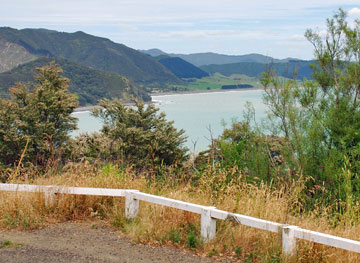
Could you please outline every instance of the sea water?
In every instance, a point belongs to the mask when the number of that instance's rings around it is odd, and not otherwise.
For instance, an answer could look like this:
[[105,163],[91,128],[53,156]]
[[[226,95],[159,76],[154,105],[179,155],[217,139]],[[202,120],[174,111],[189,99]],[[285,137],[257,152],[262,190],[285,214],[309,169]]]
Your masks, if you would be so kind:
[[[243,113],[246,108],[246,102],[250,102],[255,110],[255,116],[258,121],[266,115],[266,107],[262,101],[263,90],[240,90],[238,91],[215,92],[203,93],[183,94],[161,95],[152,96],[152,100],[161,111],[165,112],[168,120],[174,121],[174,126],[179,129],[184,129],[185,133],[188,138],[185,145],[193,152],[198,152],[206,149],[211,142],[211,138],[216,138],[223,132],[224,128],[229,127],[233,121],[239,121],[243,119]],[[99,120],[91,116],[90,112],[77,112],[72,115],[79,119],[78,126],[80,128],[71,135],[75,136],[84,132],[91,132],[100,130],[102,124]]]

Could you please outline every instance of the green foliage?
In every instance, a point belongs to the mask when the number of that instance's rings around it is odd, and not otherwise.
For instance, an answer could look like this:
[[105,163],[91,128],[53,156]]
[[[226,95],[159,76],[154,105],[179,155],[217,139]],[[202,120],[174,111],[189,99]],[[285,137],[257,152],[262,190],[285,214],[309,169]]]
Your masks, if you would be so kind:
[[198,235],[198,230],[194,225],[190,224],[189,226],[188,224],[187,231],[188,233],[186,239],[186,246],[189,248],[193,249],[197,248],[200,244],[201,243],[199,238]]
[[168,239],[172,241],[174,243],[180,243],[181,241],[181,234],[179,230],[177,230],[173,229],[169,231],[168,234]]
[[235,249],[235,250],[236,255],[239,259],[242,255],[243,248],[241,246],[237,246]]
[[254,131],[251,130],[249,123],[245,122],[236,122],[232,124],[231,129],[225,129],[221,137],[217,142],[219,149],[221,153],[221,157],[224,165],[229,167],[236,166],[240,168],[240,169],[244,169],[248,166],[247,161],[249,160],[246,155],[251,152],[249,148],[255,146],[256,135]]
[[61,76],[62,70],[53,63],[37,69],[38,73],[34,78],[35,82],[32,86],[33,92],[29,92],[29,88],[24,85],[18,84],[11,89],[11,100],[0,99],[0,151],[1,153],[0,162],[5,165],[12,165],[21,159],[25,162],[31,162],[35,164],[45,165],[49,161],[54,160],[55,156],[61,154],[61,150],[66,144],[69,138],[68,133],[76,128],[76,118],[70,116],[77,104],[76,96],[68,92],[68,79]]
[[186,243],[188,248],[196,248],[197,246],[197,240],[195,234],[192,232],[188,234],[187,239],[187,243]]
[[21,243],[13,243],[12,241],[8,240],[3,240],[5,241],[1,241],[0,244],[0,249],[3,248],[19,248],[23,246],[23,244]]
[[[275,177],[279,177],[281,173],[286,174],[284,167],[286,164],[284,161],[283,150],[285,146],[283,138],[276,136],[266,135],[251,127],[250,122],[246,121],[232,123],[231,128],[225,129],[223,133],[218,139],[214,139],[211,148],[205,152],[200,153],[195,162],[196,166],[201,168],[201,166],[208,167],[204,164],[209,163],[209,159],[216,163],[215,168],[227,169],[231,169],[235,168],[242,172],[248,182],[263,181],[270,181]],[[229,173],[226,177],[226,182],[216,179],[216,183],[226,184],[231,183],[235,174],[240,175],[236,173]],[[218,186],[213,189],[219,191]]]
[[312,198],[308,202],[319,199],[327,203],[333,203],[334,199],[347,205],[338,205],[340,212],[348,210],[360,190],[359,170],[360,128],[360,103],[358,98],[360,89],[360,22],[356,21],[353,29],[347,25],[345,12],[340,9],[333,18],[327,20],[327,33],[325,37],[312,30],[308,30],[304,36],[313,44],[316,62],[312,67],[314,81],[305,80],[300,87],[296,81],[281,81],[271,72],[264,74],[262,81],[265,88],[265,103],[269,106],[272,123],[270,126],[273,133],[281,134],[287,143],[283,154],[290,169],[294,168],[313,179],[308,181],[307,195]]
[[1,242],[0,243],[0,248],[8,247],[12,246],[13,243],[9,240],[5,240]]
[[72,152],[71,154],[73,159],[77,161],[81,161],[86,160],[93,162],[97,160],[102,160],[104,161],[110,159],[110,156],[116,155],[115,154],[111,147],[112,143],[111,139],[99,133],[95,132],[91,134],[85,133],[80,135],[76,137],[76,139],[72,141],[71,148]]
[[243,88],[249,89],[247,88],[253,88],[253,86],[249,84],[240,84],[236,85],[224,85],[220,88],[226,90],[236,89]]
[[94,110],[94,116],[100,118],[104,124],[100,134],[96,134],[91,136],[87,135],[80,136],[75,143],[79,146],[79,154],[91,158],[95,159],[99,157],[106,160],[119,161],[126,165],[134,165],[138,168],[144,168],[149,167],[154,169],[163,165],[167,166],[172,165],[180,165],[187,157],[186,153],[187,149],[182,146],[186,139],[183,129],[179,131],[173,126],[173,122],[166,120],[164,113],[158,114],[159,109],[151,104],[146,106],[144,103],[136,101],[133,107],[126,106],[119,101],[102,100],[99,105],[104,108]]

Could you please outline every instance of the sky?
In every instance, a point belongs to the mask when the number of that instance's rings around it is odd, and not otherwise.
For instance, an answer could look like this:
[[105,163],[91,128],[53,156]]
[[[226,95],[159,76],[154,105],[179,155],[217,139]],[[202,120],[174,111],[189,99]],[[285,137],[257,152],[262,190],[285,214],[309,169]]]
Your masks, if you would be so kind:
[[313,29],[322,32],[326,29],[326,19],[332,17],[337,10],[341,8],[348,12],[349,24],[360,17],[360,0],[300,0],[296,1],[282,0],[169,0],[33,0],[0,0],[0,26],[6,26],[19,29],[28,28],[43,28],[66,32],[82,31],[97,36],[108,38],[115,42],[124,44],[135,49],[146,49],[157,48],[169,53],[179,53],[186,54],[193,53],[212,52],[231,55],[240,55],[254,53],[258,53],[276,58],[288,58],[310,59],[314,56],[311,44],[303,37],[306,29]]

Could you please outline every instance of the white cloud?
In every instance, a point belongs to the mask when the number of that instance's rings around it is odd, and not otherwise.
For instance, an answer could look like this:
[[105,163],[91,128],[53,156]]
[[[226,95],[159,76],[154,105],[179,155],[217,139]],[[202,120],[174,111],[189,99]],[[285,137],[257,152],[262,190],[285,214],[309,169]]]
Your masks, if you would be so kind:
[[360,8],[352,8],[352,9],[348,11],[348,14],[349,16],[360,17]]

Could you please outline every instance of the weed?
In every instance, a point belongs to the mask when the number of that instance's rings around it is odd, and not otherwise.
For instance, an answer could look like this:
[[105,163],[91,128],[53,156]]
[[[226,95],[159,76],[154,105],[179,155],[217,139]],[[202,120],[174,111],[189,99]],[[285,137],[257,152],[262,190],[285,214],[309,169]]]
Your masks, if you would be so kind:
[[235,250],[236,255],[239,259],[242,255],[243,248],[241,246],[237,246]]
[[196,235],[192,232],[188,234],[187,239],[187,244],[186,244],[188,248],[193,248],[194,250],[197,246],[197,242],[198,243]]
[[127,221],[125,217],[118,215],[117,215],[112,219],[111,223],[113,226],[119,228],[123,231],[125,231],[125,227],[127,222],[125,221]]
[[168,234],[168,239],[172,241],[174,243],[180,243],[181,239],[181,235],[179,231],[174,229],[173,229],[169,231]]
[[0,249],[3,248],[19,248],[23,246],[23,244],[19,243],[13,243],[12,241],[8,240],[3,240],[5,241],[1,241],[0,244]]
[[5,240],[1,242],[0,243],[0,248],[8,247],[12,246],[13,243],[9,240]]
[[211,250],[208,254],[209,257],[216,256],[219,254],[217,250],[216,249],[212,249],[214,250]]
[[251,251],[250,252],[248,255],[244,260],[245,263],[247,263],[256,262],[256,258],[257,258],[254,253],[255,252]]

